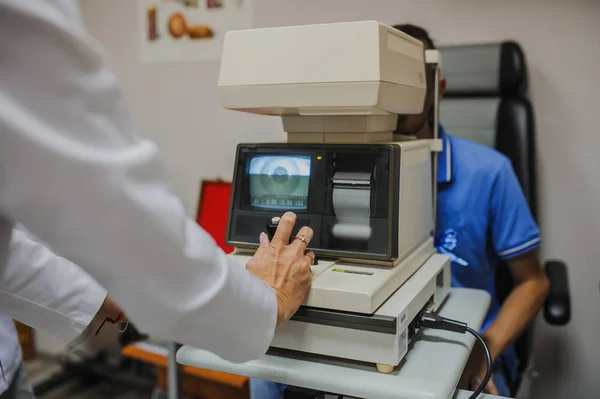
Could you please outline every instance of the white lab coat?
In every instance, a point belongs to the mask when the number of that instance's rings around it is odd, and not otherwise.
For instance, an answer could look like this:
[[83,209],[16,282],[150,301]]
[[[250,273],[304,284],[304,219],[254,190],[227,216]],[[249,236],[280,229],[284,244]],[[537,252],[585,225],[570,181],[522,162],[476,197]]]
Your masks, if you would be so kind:
[[[98,44],[84,28],[75,1],[39,0],[0,0],[0,261],[5,254],[13,223],[19,221],[64,257],[81,266],[108,291],[141,330],[158,337],[203,348],[233,362],[243,362],[260,357],[268,349],[275,329],[277,310],[275,292],[268,285],[228,258],[209,235],[185,215],[183,206],[169,184],[155,144],[136,137],[115,76],[108,67]],[[11,307],[0,301],[0,312],[25,318],[24,309]],[[48,318],[29,316],[32,325],[41,328],[51,328]]]
[[[21,226],[17,226],[13,231],[3,272],[0,276],[0,302],[3,308],[11,308],[16,318],[26,323],[33,321],[44,325],[65,340],[69,341],[77,337],[90,324],[106,298],[106,290],[75,264],[55,254],[41,243],[39,238],[27,231]],[[0,378],[0,395],[7,389],[22,362],[22,353],[13,321],[9,316],[0,315],[0,358],[5,378]]]
[[8,389],[14,378],[17,371],[21,365],[22,361],[22,351],[19,340],[17,331],[14,324],[13,319],[7,316],[0,315],[0,361],[2,368],[0,375],[0,396]]
[[0,302],[2,309],[10,309],[11,316],[28,325],[42,325],[49,331],[66,341],[72,341],[87,327],[102,305],[107,295],[107,291],[87,273],[75,264],[51,251],[41,240],[22,226],[16,226],[12,234],[7,258],[0,275]]

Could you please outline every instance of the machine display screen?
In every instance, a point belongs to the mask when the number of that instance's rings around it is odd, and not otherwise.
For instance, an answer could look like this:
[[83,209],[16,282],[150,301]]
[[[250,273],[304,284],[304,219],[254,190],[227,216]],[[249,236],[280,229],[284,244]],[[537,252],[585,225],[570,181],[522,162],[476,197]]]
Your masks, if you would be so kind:
[[260,155],[251,158],[248,167],[250,203],[253,207],[274,210],[307,210],[311,169],[311,156]]

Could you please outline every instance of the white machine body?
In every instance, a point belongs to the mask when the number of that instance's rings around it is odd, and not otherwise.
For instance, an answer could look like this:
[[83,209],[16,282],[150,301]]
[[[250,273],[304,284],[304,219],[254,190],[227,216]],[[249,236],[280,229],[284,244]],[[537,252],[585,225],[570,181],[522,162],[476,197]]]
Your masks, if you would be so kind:
[[269,115],[383,115],[408,113],[417,114],[421,112],[425,95],[425,84],[424,54],[421,42],[386,25],[372,21],[242,30],[226,32],[218,84],[222,104],[225,108]]
[[[409,326],[422,311],[436,312],[448,295],[450,288],[450,260],[448,256],[434,253],[424,263],[414,262],[418,270],[372,314],[362,315],[354,313],[322,311],[316,308],[301,308],[294,318],[276,331],[271,345],[272,347],[360,361],[397,366],[406,354],[411,337]],[[324,262],[318,266],[312,266],[313,274],[313,284],[323,272],[336,267],[336,262]],[[241,264],[245,264],[250,260],[251,256],[231,254]],[[373,272],[373,268],[356,266],[356,270],[362,272]]]
[[219,92],[222,105],[229,109],[267,115],[281,115],[290,142],[359,142],[357,133],[369,133],[368,137],[386,140],[397,125],[397,114],[417,114],[422,111],[426,90],[424,52],[421,42],[386,25],[373,21],[365,21],[233,31],[228,32],[225,37],[219,83]]
[[[431,140],[416,140],[396,143],[401,149],[399,180],[398,235],[399,255],[397,261],[402,261],[431,237],[434,230],[432,208],[433,210],[433,197],[431,179],[432,160],[431,155]],[[426,248],[431,254],[434,250],[433,242]]]
[[[373,314],[389,297],[400,286],[405,282],[433,255],[433,243],[430,239],[426,241],[403,262],[393,268],[364,265],[337,260],[320,260],[318,264],[311,266],[313,277],[312,283],[309,293],[303,302],[303,306],[340,311],[368,314]],[[236,262],[245,265],[249,261],[252,255],[243,251],[237,251],[229,255],[234,258]]]
[[383,304],[396,289],[409,279],[416,271],[434,252],[432,239],[429,239],[422,243],[420,247],[412,252],[411,256],[396,266],[391,268],[369,266],[341,261],[332,262],[320,261],[318,266],[312,266],[317,269],[313,276],[313,283],[303,305],[311,307],[367,314],[371,314]]
[[[327,256],[334,252],[329,249],[314,249],[318,256],[323,256],[313,268],[313,283],[304,304],[306,306],[342,311],[371,314],[427,260],[435,251],[432,235],[433,231],[431,169],[431,155],[430,140],[414,140],[390,144],[398,148],[399,160],[398,172],[389,176],[400,183],[392,186],[397,192],[395,196],[385,193],[390,199],[395,198],[399,202],[386,204],[391,208],[397,207],[397,212],[391,212],[388,221],[389,226],[397,225],[397,233],[390,232],[390,246],[394,246],[397,253],[394,257],[378,260],[373,257],[366,256],[359,258],[357,254],[348,253],[347,256]],[[238,248],[234,256],[248,256],[255,248],[245,249]],[[333,196],[338,189],[342,194],[348,189],[351,202],[354,188],[333,188]],[[239,163],[237,174],[242,175],[246,169],[244,163]],[[229,217],[234,219],[238,212],[235,206]],[[234,187],[238,187],[238,179],[244,179],[236,175]],[[244,224],[244,230],[249,229],[249,222],[239,222]],[[351,230],[361,227],[350,225]],[[234,194],[244,189],[234,189]],[[347,205],[353,209],[355,203]],[[248,260],[238,259],[245,264]],[[260,230],[264,224],[255,227]],[[239,217],[247,218],[246,213]],[[258,229],[255,235],[261,234]],[[236,220],[230,220],[234,225]]]
[[[410,335],[409,326],[421,311],[425,309],[434,313],[447,297],[450,287],[450,262],[447,256],[435,254],[378,309],[368,320],[350,316],[314,318],[309,322],[302,320],[291,320],[285,325],[278,329],[272,342],[273,347],[361,361],[397,366],[407,352]],[[395,328],[387,330],[384,322],[395,323]]]
[[[420,311],[436,311],[448,294],[450,285],[450,257],[435,253],[433,239],[435,220],[435,174],[432,154],[442,149],[440,140],[417,140],[395,134],[398,114],[422,114],[426,93],[426,54],[420,41],[389,26],[373,21],[365,21],[233,31],[225,35],[219,82],[219,95],[224,108],[250,113],[281,116],[288,143],[247,144],[238,146],[227,237],[228,244],[237,247],[231,256],[245,265],[258,245],[257,240],[265,220],[281,214],[286,206],[293,206],[298,216],[297,224],[306,223],[316,231],[309,247],[320,257],[318,264],[312,266],[313,278],[311,290],[297,314],[283,327],[276,331],[272,346],[287,349],[392,366],[398,365],[407,351],[411,327]],[[283,163],[277,166],[278,174],[252,172],[252,162],[258,158],[264,164],[268,156],[272,159],[295,158],[299,165],[309,165],[296,175],[289,174]],[[427,60],[439,68],[442,59],[436,51],[427,53]],[[288,191],[285,185],[295,179],[299,182]]]

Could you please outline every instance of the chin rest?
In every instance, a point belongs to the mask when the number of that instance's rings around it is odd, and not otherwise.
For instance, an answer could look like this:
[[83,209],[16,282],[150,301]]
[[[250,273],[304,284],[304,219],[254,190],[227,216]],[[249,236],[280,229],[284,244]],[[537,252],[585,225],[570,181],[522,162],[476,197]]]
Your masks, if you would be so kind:
[[[446,46],[441,48],[443,62],[442,74],[447,78],[447,89],[440,107],[440,120],[449,133],[496,149],[509,158],[534,217],[538,218],[535,161],[535,121],[533,109],[527,97],[528,81],[526,58],[518,43],[511,41],[496,43]],[[562,261],[552,260],[545,263],[545,270],[550,280],[551,289],[543,310],[546,321],[552,325],[564,325],[570,321],[570,299],[566,265]],[[528,366],[532,344],[532,326],[515,343],[517,353],[519,377],[523,374]],[[506,263],[498,264],[496,290],[498,298],[502,303],[514,287],[514,281]],[[520,378],[512,384],[514,394],[519,384]]]

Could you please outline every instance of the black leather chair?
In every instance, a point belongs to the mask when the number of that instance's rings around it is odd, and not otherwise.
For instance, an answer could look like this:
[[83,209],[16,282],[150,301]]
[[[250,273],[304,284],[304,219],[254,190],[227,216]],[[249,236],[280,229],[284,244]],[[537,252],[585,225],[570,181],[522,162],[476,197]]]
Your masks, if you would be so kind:
[[[441,101],[440,120],[450,134],[472,140],[497,149],[511,160],[514,169],[535,218],[538,219],[536,183],[536,153],[535,120],[532,106],[528,99],[528,78],[526,58],[518,43],[508,41],[497,43],[445,46],[440,48],[442,55],[442,75],[447,78],[446,98]],[[559,326],[568,323],[570,319],[570,304],[566,266],[560,260],[550,260],[544,265],[551,282],[551,291],[543,310],[545,319],[549,324]],[[533,371],[532,350],[533,326],[530,326],[515,344],[517,353],[519,377],[516,381],[511,381],[512,396],[529,397],[529,378]],[[514,287],[514,282],[507,266],[502,262],[497,269],[497,297],[502,303]]]

